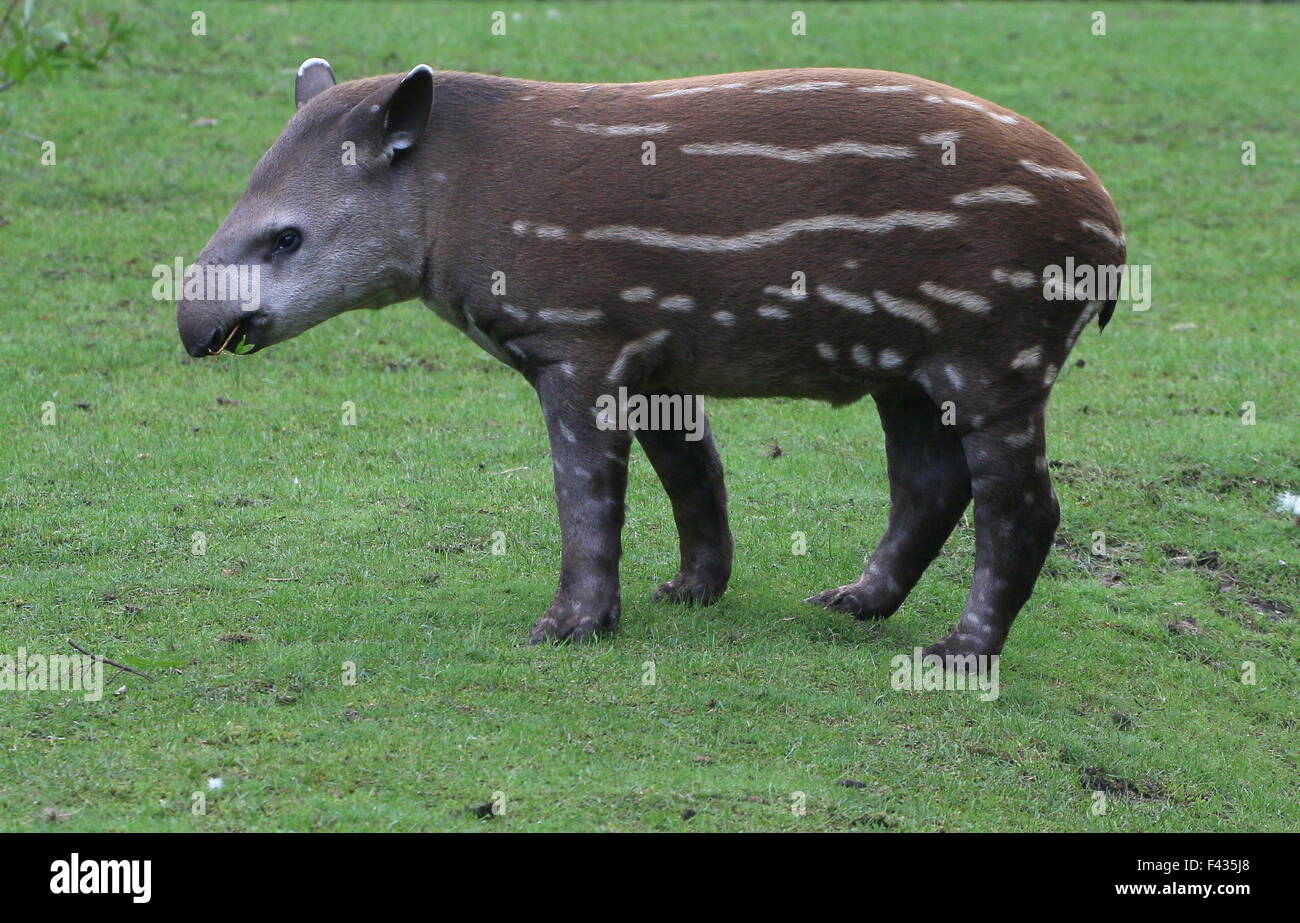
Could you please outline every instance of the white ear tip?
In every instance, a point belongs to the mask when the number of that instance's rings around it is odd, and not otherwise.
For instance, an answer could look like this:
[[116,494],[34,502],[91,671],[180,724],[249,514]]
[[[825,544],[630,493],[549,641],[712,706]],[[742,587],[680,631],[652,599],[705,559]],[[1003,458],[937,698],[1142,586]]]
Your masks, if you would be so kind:
[[332,72],[329,62],[322,58],[316,57],[305,60],[298,69],[297,75],[301,76],[310,68],[318,65],[322,65]]

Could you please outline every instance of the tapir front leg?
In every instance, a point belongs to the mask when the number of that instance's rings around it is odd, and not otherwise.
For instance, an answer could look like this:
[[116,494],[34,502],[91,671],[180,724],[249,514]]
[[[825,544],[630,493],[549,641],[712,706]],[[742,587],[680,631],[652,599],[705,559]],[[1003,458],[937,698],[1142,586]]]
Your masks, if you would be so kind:
[[964,435],[963,443],[972,478],[974,500],[976,544],[974,580],[956,630],[926,649],[925,654],[950,655],[993,655],[1001,652],[1014,618],[1031,593],[1059,523],[1059,509],[1046,466],[1043,412],[1040,408],[1027,415],[1007,418]]
[[549,434],[562,539],[561,575],[553,604],[532,629],[530,644],[550,640],[577,640],[617,628],[620,616],[619,566],[630,436],[626,431],[597,428],[595,404],[599,388],[568,375],[567,366],[556,364],[539,371],[533,382],[540,399]]
[[725,589],[731,573],[734,543],[728,524],[727,499],[721,462],[706,418],[701,411],[699,417],[701,427],[698,433],[689,433],[684,430],[637,430],[636,436],[669,496],[678,533],[680,549],[680,568],[676,576],[656,589],[653,599],[709,605],[716,601]]

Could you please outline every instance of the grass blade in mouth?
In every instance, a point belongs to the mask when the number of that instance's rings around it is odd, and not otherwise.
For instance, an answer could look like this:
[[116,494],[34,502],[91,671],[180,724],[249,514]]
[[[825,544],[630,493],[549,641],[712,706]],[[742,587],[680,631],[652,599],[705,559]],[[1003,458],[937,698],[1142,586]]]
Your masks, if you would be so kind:
[[239,331],[241,325],[237,323],[232,329],[230,333],[219,349],[214,352],[213,355],[219,355],[223,353]]

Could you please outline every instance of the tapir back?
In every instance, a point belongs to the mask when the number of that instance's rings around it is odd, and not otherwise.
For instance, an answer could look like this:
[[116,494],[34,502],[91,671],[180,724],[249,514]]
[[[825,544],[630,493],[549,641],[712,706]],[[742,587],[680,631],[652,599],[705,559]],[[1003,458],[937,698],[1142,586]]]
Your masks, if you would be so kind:
[[[428,296],[461,304],[470,322],[520,363],[601,363],[610,383],[727,396],[791,395],[848,402],[887,379],[911,375],[939,401],[977,381],[985,394],[1050,386],[1081,326],[1103,305],[1043,299],[1042,271],[1071,257],[1078,263],[1122,264],[1124,249],[1115,208],[1096,176],[1063,142],[1014,112],[942,84],[891,72],[839,69],[756,72],[635,84],[581,86],[444,74],[440,91],[444,156],[436,251],[448,256]],[[506,280],[505,295],[492,291],[493,271]]]

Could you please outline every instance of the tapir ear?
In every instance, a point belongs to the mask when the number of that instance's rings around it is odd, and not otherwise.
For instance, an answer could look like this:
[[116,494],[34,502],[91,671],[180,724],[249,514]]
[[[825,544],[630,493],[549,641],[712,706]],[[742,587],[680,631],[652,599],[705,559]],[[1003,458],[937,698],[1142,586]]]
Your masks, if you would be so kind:
[[322,58],[310,58],[303,62],[296,73],[295,96],[296,107],[300,109],[311,99],[323,91],[335,85],[336,81],[329,63]]
[[383,136],[382,149],[385,156],[391,158],[396,152],[412,148],[421,137],[427,124],[433,101],[433,72],[428,66],[423,64],[414,68],[403,78],[384,107]]

